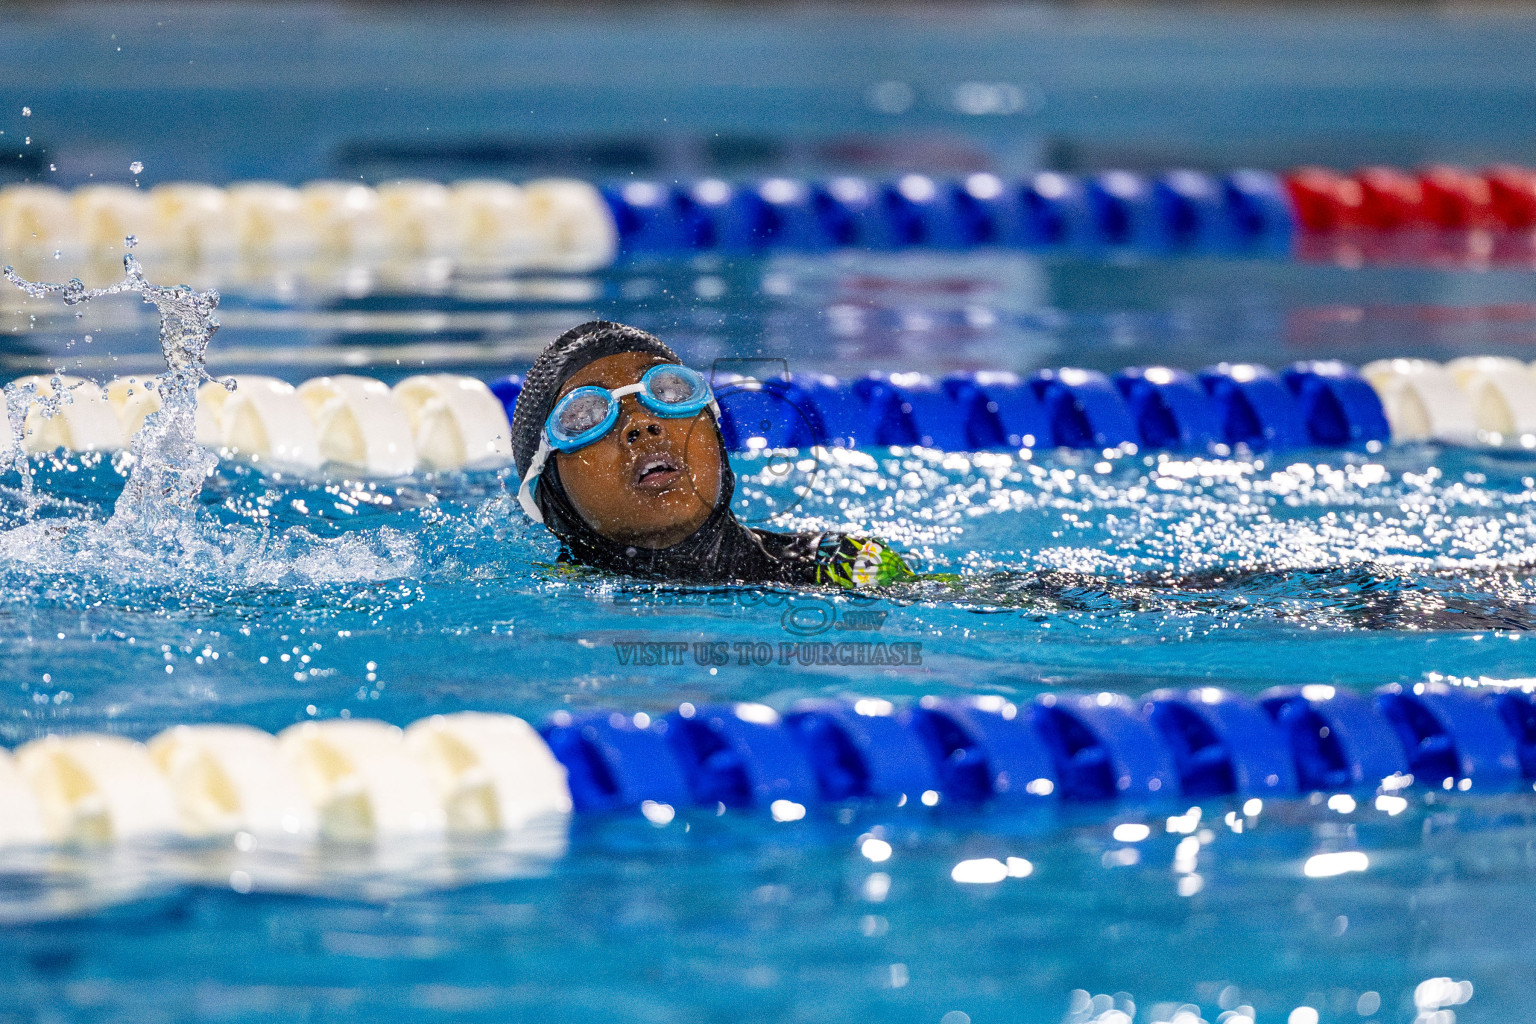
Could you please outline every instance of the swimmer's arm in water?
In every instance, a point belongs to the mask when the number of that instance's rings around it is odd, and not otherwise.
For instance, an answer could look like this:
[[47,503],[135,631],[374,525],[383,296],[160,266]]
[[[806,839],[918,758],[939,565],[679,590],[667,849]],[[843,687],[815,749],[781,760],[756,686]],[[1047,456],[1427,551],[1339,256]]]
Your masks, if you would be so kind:
[[858,538],[829,534],[819,545],[816,560],[815,583],[836,585],[846,589],[867,589],[918,578],[901,557],[888,543],[875,538]]

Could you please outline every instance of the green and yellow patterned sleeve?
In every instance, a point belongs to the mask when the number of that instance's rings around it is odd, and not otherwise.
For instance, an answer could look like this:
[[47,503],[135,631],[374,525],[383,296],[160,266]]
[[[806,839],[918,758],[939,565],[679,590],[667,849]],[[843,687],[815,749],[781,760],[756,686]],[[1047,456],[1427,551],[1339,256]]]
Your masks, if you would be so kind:
[[913,573],[902,558],[890,545],[878,539],[831,535],[823,539],[818,550],[816,573],[816,583],[833,584],[848,589],[863,589],[884,586],[891,583],[914,578]]

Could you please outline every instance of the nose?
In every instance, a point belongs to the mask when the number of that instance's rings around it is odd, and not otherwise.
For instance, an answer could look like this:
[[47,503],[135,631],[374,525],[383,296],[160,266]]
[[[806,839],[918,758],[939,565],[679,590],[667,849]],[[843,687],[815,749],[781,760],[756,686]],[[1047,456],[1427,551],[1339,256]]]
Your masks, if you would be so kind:
[[664,432],[658,418],[632,395],[623,399],[623,406],[627,411],[622,427],[622,436],[626,444],[634,445],[647,435],[654,437],[659,436]]

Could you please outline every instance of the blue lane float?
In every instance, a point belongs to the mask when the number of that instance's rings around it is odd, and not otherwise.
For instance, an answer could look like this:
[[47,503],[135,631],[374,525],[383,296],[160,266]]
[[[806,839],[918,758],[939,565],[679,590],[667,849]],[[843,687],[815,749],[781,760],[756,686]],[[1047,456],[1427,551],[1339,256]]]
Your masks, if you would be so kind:
[[647,801],[683,807],[692,802],[688,783],[667,739],[667,721],[652,721],[649,716],[632,716],[616,711],[596,711],[578,715],[562,712],[552,716],[539,731],[557,759],[565,766],[575,811],[586,813],[606,812],[636,807]]
[[1119,392],[1107,376],[1096,371],[1071,368],[1057,370],[1042,370],[1028,378],[1028,383],[1044,410],[1050,427],[1050,446],[1077,448],[1113,448],[1125,444],[1136,444],[1140,440],[1129,410]]
[[815,773],[822,797],[827,800],[866,799],[893,800],[941,790],[941,782],[934,763],[911,722],[912,713],[883,700],[842,701],[827,699],[799,702],[785,718],[786,726],[802,747]]
[[716,803],[729,807],[770,807],[775,801],[786,800],[803,805],[820,801],[820,793],[814,768],[775,712],[761,705],[684,705],[665,718],[667,738],[688,782],[694,803],[707,806]]
[[842,177],[822,181],[773,178],[737,184],[714,179],[670,183],[630,180],[600,189],[611,212],[623,254],[640,257],[713,250],[730,252],[811,251],[840,247],[875,249],[1008,247],[1045,250],[1071,248],[1093,251],[1107,248],[1170,251],[1286,252],[1296,228],[1283,182],[1268,171],[1240,170],[1217,179],[1191,170],[1174,170],[1153,179],[1125,171],[1110,171],[1084,179],[1051,171],[1011,182],[986,173],[944,180],[911,173],[891,182]]
[[593,814],[654,803],[767,809],[782,801],[802,806],[854,800],[1020,806],[1040,801],[1174,805],[1177,801],[1229,797],[1284,798],[1307,792],[1357,792],[1412,785],[1501,790],[1536,778],[1536,705],[1528,693],[1491,694],[1431,683],[1385,687],[1368,697],[1326,685],[1276,688],[1254,700],[1216,687],[1155,691],[1136,701],[1117,694],[1048,694],[1020,703],[1000,697],[926,697],[904,708],[884,699],[813,699],[796,704],[783,717],[761,704],[687,706],[655,719],[611,710],[556,714],[540,730],[557,759],[567,767],[575,809]]
[[1415,778],[1431,786],[1466,779],[1493,785],[1506,785],[1520,777],[1521,766],[1515,736],[1504,726],[1495,703],[1485,695],[1435,682],[1406,688],[1395,684],[1376,694],[1376,707],[1397,733]]
[[1378,714],[1375,705],[1354,693],[1325,685],[1279,688],[1261,695],[1260,703],[1286,734],[1302,789],[1308,790],[1353,790],[1389,777],[1406,775],[1409,771],[1408,759],[1391,724]]
[[1390,442],[1391,432],[1379,396],[1367,381],[1352,367],[1338,361],[1313,361],[1294,364],[1281,372],[1281,379],[1295,400],[1310,443],[1320,447],[1348,448]]
[[[713,381],[722,412],[722,432],[731,450],[917,445],[953,452],[1057,447],[1099,450],[1131,445],[1141,450],[1228,454],[1234,450],[1281,451],[1312,447],[1369,449],[1390,440],[1390,429],[1378,394],[1355,369],[1339,362],[1301,362],[1276,373],[1253,364],[1220,364],[1194,375],[1165,367],[1132,367],[1109,377],[1097,371],[1071,368],[1041,370],[1026,378],[1002,371],[953,374],[937,380],[913,372],[840,379],[823,373],[793,374],[763,380],[722,374]],[[488,384],[511,417],[523,379],[513,374]]]
[[1144,698],[1144,712],[1172,754],[1179,774],[1181,791],[1188,797],[1215,796],[1232,793],[1260,796],[1289,796],[1298,792],[1296,771],[1287,737],[1258,704],[1231,692],[1211,686],[1184,691],[1158,690]]
[[1230,447],[1244,446],[1252,450],[1282,450],[1306,447],[1310,441],[1294,397],[1278,376],[1265,367],[1249,364],[1232,364],[1222,363],[1201,371],[1198,376],[1215,406],[1223,443]]
[[1215,405],[1199,381],[1187,373],[1162,367],[1127,369],[1114,376],[1114,384],[1127,402],[1141,446],[1146,448],[1198,452],[1210,451],[1224,436]]

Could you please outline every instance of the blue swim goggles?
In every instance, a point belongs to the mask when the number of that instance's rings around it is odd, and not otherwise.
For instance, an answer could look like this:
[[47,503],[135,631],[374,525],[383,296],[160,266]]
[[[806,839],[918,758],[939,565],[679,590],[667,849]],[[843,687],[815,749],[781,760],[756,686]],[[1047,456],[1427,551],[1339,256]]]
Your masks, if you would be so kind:
[[719,421],[720,411],[707,380],[695,370],[682,365],[662,363],[648,369],[638,383],[610,390],[593,384],[576,388],[559,400],[546,420],[539,447],[519,488],[518,500],[529,516],[542,524],[543,518],[533,497],[533,489],[552,452],[572,452],[591,444],[605,436],[618,422],[621,398],[633,394],[646,409],[661,418],[689,418],[709,407]]

